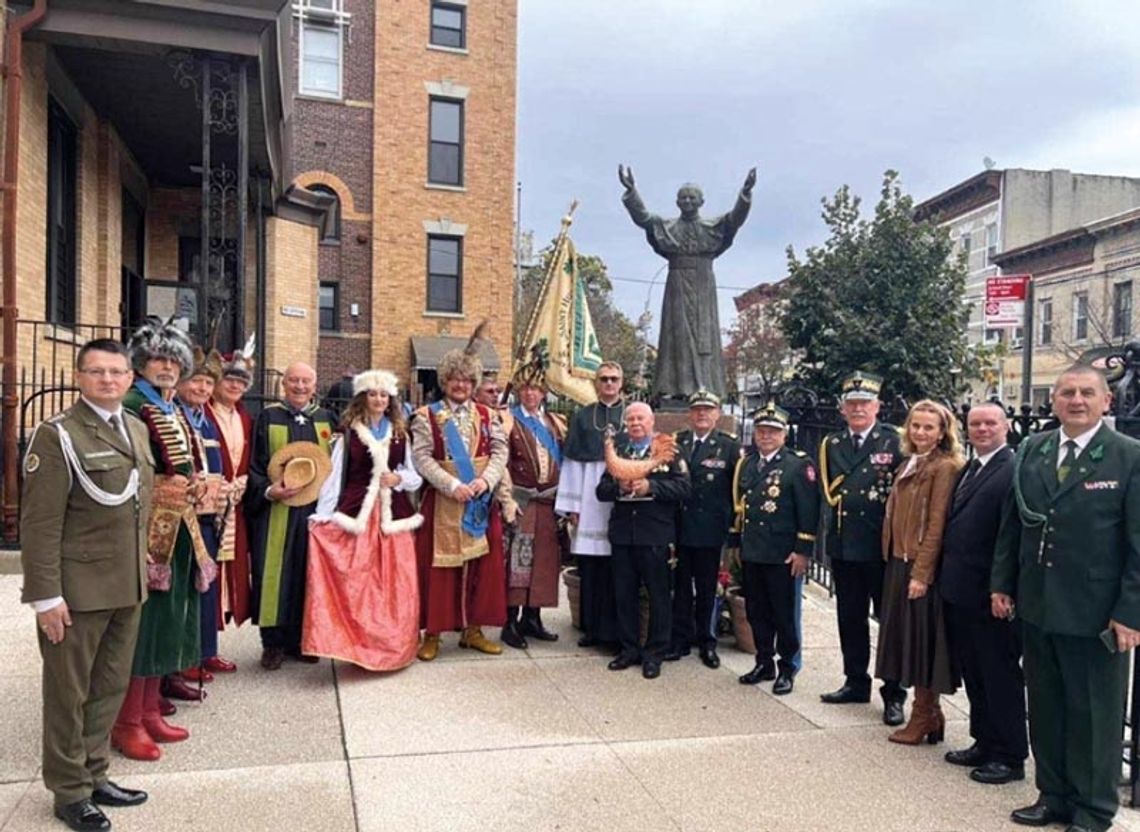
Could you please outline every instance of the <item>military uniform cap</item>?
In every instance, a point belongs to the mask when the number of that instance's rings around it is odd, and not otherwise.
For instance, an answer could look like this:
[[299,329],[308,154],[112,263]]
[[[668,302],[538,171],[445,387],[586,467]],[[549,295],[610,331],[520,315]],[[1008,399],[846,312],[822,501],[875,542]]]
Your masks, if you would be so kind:
[[753,412],[752,417],[754,427],[765,426],[775,427],[788,430],[790,418],[788,412],[776,405],[773,401],[769,401],[766,405]]
[[876,375],[861,371],[855,371],[843,380],[841,388],[841,399],[846,400],[850,399],[861,400],[870,400],[879,398],[883,383],[883,379]]
[[702,387],[688,397],[688,408],[706,406],[720,409],[721,401],[718,396]]

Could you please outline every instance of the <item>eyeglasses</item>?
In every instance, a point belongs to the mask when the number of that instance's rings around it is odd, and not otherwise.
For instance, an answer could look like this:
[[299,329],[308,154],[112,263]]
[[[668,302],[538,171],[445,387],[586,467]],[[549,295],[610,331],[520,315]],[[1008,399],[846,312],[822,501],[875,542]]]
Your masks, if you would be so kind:
[[102,368],[88,368],[77,371],[92,377],[108,377],[117,379],[123,377],[132,371],[128,370]]
[[621,376],[599,376],[597,380],[601,383],[617,383],[621,381]]

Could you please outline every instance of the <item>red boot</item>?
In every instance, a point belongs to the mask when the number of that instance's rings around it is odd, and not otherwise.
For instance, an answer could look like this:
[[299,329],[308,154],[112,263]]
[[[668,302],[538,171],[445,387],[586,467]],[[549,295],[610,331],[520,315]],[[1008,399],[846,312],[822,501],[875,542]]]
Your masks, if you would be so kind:
[[143,709],[146,679],[142,677],[131,677],[127,692],[118,716],[111,732],[111,746],[130,759],[145,761],[157,761],[161,756],[161,751],[142,725]]
[[180,675],[184,680],[195,683],[199,682],[206,683],[214,681],[214,675],[205,667],[194,667],[181,671]]
[[228,660],[220,656],[215,656],[204,659],[203,665],[207,671],[214,673],[232,673],[237,671],[237,665],[233,662]]
[[182,741],[189,737],[189,733],[186,729],[168,724],[162,716],[159,709],[159,695],[160,677],[147,678],[143,702],[143,712],[141,722],[144,729],[155,742],[162,743],[170,743]]

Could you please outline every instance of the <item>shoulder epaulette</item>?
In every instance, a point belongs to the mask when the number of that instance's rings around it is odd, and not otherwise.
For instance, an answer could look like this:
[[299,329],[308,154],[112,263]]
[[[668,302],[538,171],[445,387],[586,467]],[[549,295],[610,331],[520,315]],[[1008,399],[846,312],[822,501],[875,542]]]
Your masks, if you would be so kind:
[[792,449],[792,454],[800,458],[808,458],[808,455],[803,450],[797,449]]
[[727,431],[717,431],[733,441],[739,441],[739,436],[735,433]]

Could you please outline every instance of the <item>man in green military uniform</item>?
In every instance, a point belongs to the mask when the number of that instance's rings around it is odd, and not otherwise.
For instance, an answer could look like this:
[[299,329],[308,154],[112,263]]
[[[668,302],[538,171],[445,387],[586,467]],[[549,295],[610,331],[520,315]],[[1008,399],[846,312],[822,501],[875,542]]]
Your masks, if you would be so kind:
[[1115,432],[1101,420],[1111,398],[1102,374],[1080,364],[1064,372],[1053,386],[1052,403],[1061,427],[1025,439],[1017,450],[1013,491],[1007,499],[991,573],[992,613],[1001,618],[1016,615],[1022,621],[1031,746],[1036,760],[1037,803],[1012,812],[1012,821],[1032,827],[1067,821],[1069,832],[1101,832],[1110,828],[1117,806],[1125,690],[1129,664],[1128,651],[1140,643],[1140,443]]
[[732,477],[741,451],[736,437],[715,427],[720,416],[720,398],[702,388],[688,398],[690,428],[676,433],[678,454],[690,464],[691,496],[681,504],[677,517],[677,555],[673,578],[672,644],[664,659],[671,662],[689,654],[695,637],[701,660],[710,669],[718,668],[716,625],[714,618],[716,588],[724,540],[733,522]]
[[37,427],[24,460],[21,537],[24,582],[22,600],[35,608],[43,666],[43,780],[55,798],[55,814],[74,830],[106,830],[112,824],[97,806],[132,806],[146,801],[146,792],[122,788],[107,779],[110,729],[128,686],[142,603],[146,598],[146,524],[154,472],[145,426],[122,408],[122,400],[133,378],[126,350],[116,341],[101,339],[86,343],[78,352],[75,378],[81,397],[72,407]]
[[[871,678],[868,672],[870,654],[869,609],[878,617],[881,603],[884,566],[880,552],[884,511],[895,471],[902,460],[898,431],[878,421],[882,379],[872,374],[857,371],[842,381],[840,411],[848,427],[823,438],[819,451],[823,527],[816,548],[829,559],[837,600],[837,620],[846,679],[839,689],[821,695],[822,702],[830,704],[865,703],[871,700]],[[895,680],[883,682],[884,724],[902,725],[906,692]]]
[[[734,471],[733,492],[742,562],[743,587],[748,619],[753,633],[757,652],[755,668],[738,679],[744,685],[774,679],[773,694],[782,695],[792,692],[796,670],[794,659],[801,649],[795,614],[797,579],[808,570],[819,514],[815,467],[802,451],[785,449],[789,420],[788,413],[771,402],[753,414],[754,444],[738,462]],[[775,652],[779,654],[778,669],[774,659]]]

